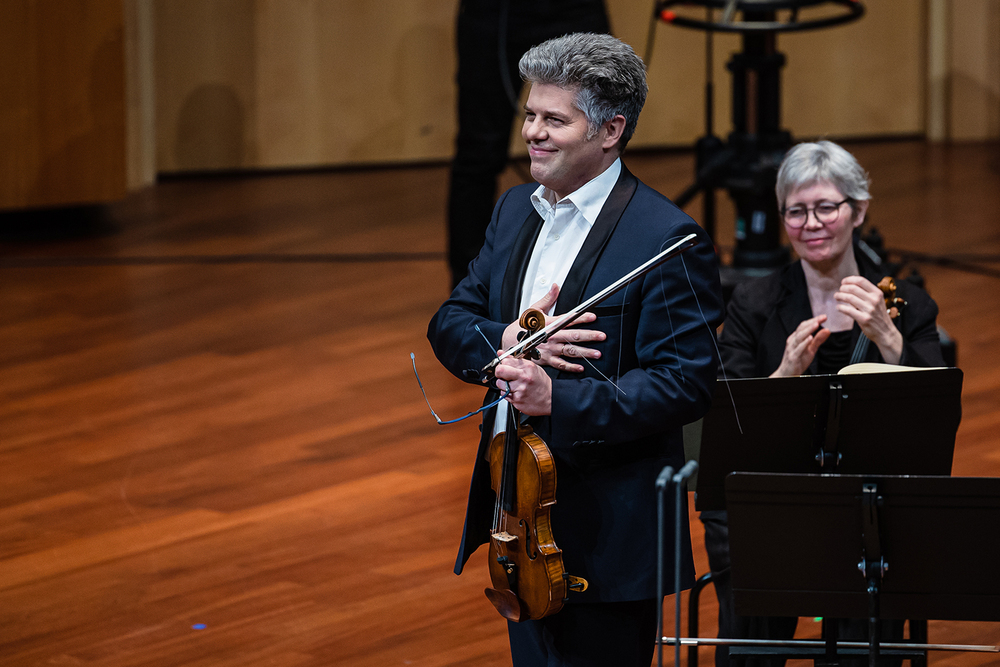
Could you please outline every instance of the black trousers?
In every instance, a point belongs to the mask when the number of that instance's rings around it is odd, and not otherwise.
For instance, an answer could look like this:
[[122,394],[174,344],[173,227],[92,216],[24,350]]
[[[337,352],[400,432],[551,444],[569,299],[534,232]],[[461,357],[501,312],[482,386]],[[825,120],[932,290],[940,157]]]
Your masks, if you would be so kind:
[[649,667],[653,659],[656,636],[656,600],[584,604],[567,604],[556,614],[536,621],[508,622],[508,630],[514,667]]
[[[482,247],[496,197],[498,177],[506,165],[515,109],[522,86],[517,64],[526,50],[550,38],[574,32],[608,32],[609,26],[603,0],[462,0],[457,22],[458,84],[458,133],[450,177],[448,208],[448,255],[453,284],[457,284],[467,273],[467,267]],[[510,86],[509,92],[504,80],[505,74]]]

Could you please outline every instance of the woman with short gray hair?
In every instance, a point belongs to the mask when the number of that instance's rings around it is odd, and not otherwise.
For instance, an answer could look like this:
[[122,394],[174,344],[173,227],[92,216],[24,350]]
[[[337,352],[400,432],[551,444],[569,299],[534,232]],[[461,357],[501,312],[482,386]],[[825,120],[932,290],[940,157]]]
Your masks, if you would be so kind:
[[831,141],[820,141],[813,143],[803,143],[796,146],[787,153],[779,170],[776,187],[776,195],[780,206],[792,192],[812,183],[827,181],[839,190],[845,197],[850,199],[852,208],[856,213],[855,202],[868,202],[871,198],[869,192],[870,178],[851,153]]
[[829,140],[796,145],[786,154],[778,173],[776,194],[785,232],[799,260],[769,276],[737,286],[727,312],[726,323],[719,340],[724,368],[729,377],[789,376],[838,372],[843,366],[864,361],[917,366],[943,366],[936,324],[937,306],[921,288],[901,280],[897,288],[908,306],[891,314],[878,283],[883,276],[877,264],[857,248],[853,237],[865,220],[871,198],[868,175],[851,153]]
[[[799,259],[769,275],[737,285],[728,304],[725,323],[718,340],[724,372],[728,378],[771,377],[835,373],[851,363],[872,362],[924,367],[944,365],[936,324],[937,306],[925,291],[908,281],[898,282],[898,294],[907,304],[892,317],[878,284],[884,272],[854,241],[854,233],[864,223],[870,202],[869,177],[851,153],[833,142],[822,141],[797,145],[787,153],[779,170],[776,189],[777,201],[787,236]],[[720,638],[792,638],[798,618],[738,617],[733,610],[727,516],[725,511],[704,511],[700,517],[705,529],[705,545],[719,603]],[[845,621],[839,629],[841,638],[864,639],[866,622]],[[882,632],[885,637],[901,637],[901,622],[885,620]],[[729,665],[727,647],[717,649],[716,666]],[[783,664],[783,660],[771,659],[766,664]]]

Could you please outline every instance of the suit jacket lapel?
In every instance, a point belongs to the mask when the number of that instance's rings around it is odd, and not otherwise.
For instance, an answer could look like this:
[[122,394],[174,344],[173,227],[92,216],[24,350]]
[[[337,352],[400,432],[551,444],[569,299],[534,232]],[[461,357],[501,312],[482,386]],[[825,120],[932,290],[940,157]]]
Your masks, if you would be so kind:
[[630,200],[637,189],[637,180],[622,163],[621,173],[619,177],[578,254],[560,291],[556,308],[556,314],[566,313],[581,302],[584,290],[593,271],[595,265]]
[[518,235],[511,250],[501,289],[501,313],[504,321],[512,321],[520,317],[520,304],[524,277],[530,257],[542,225],[542,217],[533,209],[520,228]]

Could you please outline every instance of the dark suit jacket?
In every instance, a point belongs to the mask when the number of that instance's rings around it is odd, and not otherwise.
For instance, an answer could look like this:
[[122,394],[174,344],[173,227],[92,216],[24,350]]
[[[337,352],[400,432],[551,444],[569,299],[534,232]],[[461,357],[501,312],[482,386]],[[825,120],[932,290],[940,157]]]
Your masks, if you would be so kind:
[[[813,316],[804,274],[800,262],[796,261],[769,275],[740,284],[735,288],[727,308],[726,323],[719,340],[725,374],[730,378],[767,377],[781,364],[787,338],[801,322]],[[908,281],[897,281],[897,295],[908,302],[895,322],[902,334],[904,343],[900,364],[921,367],[944,366],[939,337],[936,327],[937,306],[926,292]],[[854,251],[862,275],[875,284],[885,275],[862,252]],[[870,343],[864,362],[884,362],[876,346]],[[859,327],[854,325],[850,346],[851,351],[862,334]],[[815,358],[807,371],[815,375],[817,362]]]
[[[588,579],[590,590],[572,596],[572,601],[618,601],[655,598],[656,532],[655,478],[664,465],[683,465],[681,426],[700,418],[709,408],[717,366],[714,332],[722,315],[717,261],[711,242],[697,224],[664,197],[641,183],[625,169],[576,259],[558,298],[556,313],[565,312],[605,288],[689,232],[699,233],[699,244],[629,285],[593,309],[599,319],[589,326],[606,332],[607,340],[595,345],[603,354],[594,364],[620,387],[622,393],[588,366],[583,374],[552,372],[552,416],[530,420],[536,431],[554,453],[557,472],[557,503],[552,511],[553,532],[568,572]],[[430,322],[428,336],[438,358],[454,374],[471,382],[494,355],[474,328],[476,324],[497,349],[506,326],[517,318],[523,275],[542,221],[529,200],[537,185],[529,184],[509,189],[497,202],[483,248],[464,279]],[[471,553],[488,539],[495,501],[484,456],[493,424],[494,410],[487,412],[474,469],[464,532],[456,565],[459,574]],[[689,586],[694,571],[688,544],[683,560],[684,582]],[[487,402],[496,397],[496,390],[487,393]],[[688,536],[685,511],[683,535]]]

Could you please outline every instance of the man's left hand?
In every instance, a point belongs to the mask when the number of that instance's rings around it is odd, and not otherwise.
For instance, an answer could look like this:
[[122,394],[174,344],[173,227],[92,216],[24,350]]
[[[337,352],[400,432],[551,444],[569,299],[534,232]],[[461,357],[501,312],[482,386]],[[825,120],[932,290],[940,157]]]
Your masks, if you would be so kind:
[[[539,357],[535,363],[550,366],[560,371],[582,373],[585,369],[583,365],[570,360],[598,359],[601,355],[600,351],[586,346],[586,343],[604,341],[607,335],[599,330],[593,329],[573,328],[579,325],[594,322],[597,318],[594,313],[586,312],[576,317],[570,325],[554,334],[544,343],[537,346]],[[560,287],[554,283],[547,293],[530,307],[543,313],[547,313],[557,301]],[[524,332],[517,320],[506,327],[501,342],[507,350],[518,342],[518,335]],[[548,324],[558,317],[547,315],[544,322]]]

